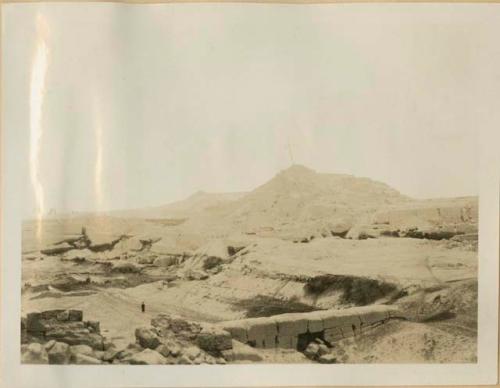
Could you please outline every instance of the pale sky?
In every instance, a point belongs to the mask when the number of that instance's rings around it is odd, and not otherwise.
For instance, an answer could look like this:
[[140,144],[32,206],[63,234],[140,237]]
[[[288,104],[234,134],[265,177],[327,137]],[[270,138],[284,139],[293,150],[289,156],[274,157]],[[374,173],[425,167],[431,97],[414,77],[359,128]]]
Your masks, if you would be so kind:
[[136,6],[104,4],[51,4],[8,4],[3,9],[4,121],[7,163],[15,163],[27,190],[19,194],[27,213],[34,213],[40,204],[45,211],[124,209],[163,204],[186,197],[197,191],[245,191],[255,188],[291,164],[289,144],[295,161],[319,172],[347,173],[383,181],[407,195],[420,198],[478,194],[478,135],[483,117],[496,103],[486,91],[492,87],[492,79],[499,80],[500,56],[495,28],[500,24],[498,14],[461,4],[373,5],[349,4],[298,6],[183,4]]

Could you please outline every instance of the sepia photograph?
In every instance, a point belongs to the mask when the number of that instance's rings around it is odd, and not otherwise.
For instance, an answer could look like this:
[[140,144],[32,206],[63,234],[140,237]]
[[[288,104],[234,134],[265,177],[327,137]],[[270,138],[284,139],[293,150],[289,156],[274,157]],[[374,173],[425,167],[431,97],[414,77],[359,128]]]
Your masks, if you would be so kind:
[[[485,237],[492,220],[498,222],[498,207],[480,210],[489,201],[484,183],[493,173],[491,143],[500,119],[494,103],[500,95],[499,78],[500,55],[494,32],[500,32],[499,6],[387,5],[154,4],[150,5],[23,3],[2,6],[3,123],[5,147],[5,198],[11,205],[2,217],[11,222],[2,237],[16,255],[7,257],[19,288],[10,290],[19,304],[10,317],[19,334],[11,339],[20,364],[105,366],[107,372],[120,365],[132,375],[137,365],[172,367],[176,365],[209,366],[256,365],[279,369],[283,365],[315,366],[453,364],[479,367],[481,338],[496,348],[498,293],[483,293],[482,311],[493,316],[483,328],[478,313],[481,286],[496,292],[499,254],[488,250],[499,237]],[[498,181],[485,182],[498,191]],[[479,267],[494,277],[481,276]]]

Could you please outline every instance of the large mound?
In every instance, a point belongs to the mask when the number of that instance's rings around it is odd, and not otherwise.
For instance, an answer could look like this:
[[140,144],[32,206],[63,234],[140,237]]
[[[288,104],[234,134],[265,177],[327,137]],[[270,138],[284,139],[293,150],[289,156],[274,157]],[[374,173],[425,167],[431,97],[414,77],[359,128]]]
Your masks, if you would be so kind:
[[319,173],[299,165],[295,165],[277,174],[269,181],[247,194],[236,200],[220,202],[215,206],[191,213],[190,217],[179,227],[185,232],[195,232],[216,237],[226,236],[235,232],[293,239],[323,233],[329,233],[339,224],[350,226],[369,216],[382,207],[398,203],[406,203],[409,199],[387,185],[364,178],[360,178],[349,175]]
[[301,229],[319,229],[328,224],[349,221],[374,211],[382,206],[406,201],[408,199],[385,184],[373,181],[366,178],[360,178],[348,175],[319,173],[302,166],[296,165],[277,174],[273,179],[251,192],[241,200],[238,207],[229,217],[232,224],[241,226],[246,232],[257,232],[265,230],[291,230],[298,229],[298,223]]

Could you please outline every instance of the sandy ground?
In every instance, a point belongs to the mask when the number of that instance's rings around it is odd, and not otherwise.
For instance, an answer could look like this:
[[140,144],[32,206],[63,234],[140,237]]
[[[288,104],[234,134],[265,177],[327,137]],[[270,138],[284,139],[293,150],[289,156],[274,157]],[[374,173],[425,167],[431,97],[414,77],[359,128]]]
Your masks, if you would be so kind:
[[[100,321],[103,334],[123,347],[134,341],[134,328],[149,324],[151,318],[158,313],[176,314],[191,320],[210,322],[243,318],[245,312],[235,307],[237,301],[264,295],[283,298],[291,298],[329,308],[335,307],[338,302],[338,295],[330,294],[313,301],[304,293],[304,284],[289,277],[298,274],[311,276],[324,273],[345,274],[390,280],[402,286],[421,290],[400,301],[402,306],[416,304],[435,296],[432,290],[452,287],[464,279],[474,282],[477,271],[476,253],[462,248],[450,248],[443,242],[388,238],[355,241],[332,238],[301,244],[273,239],[261,239],[244,254],[225,264],[221,272],[201,281],[176,280],[165,286],[160,281],[123,289],[91,287],[89,296],[80,292],[60,293],[58,298],[50,297],[34,298],[38,293],[26,292],[22,294],[22,313],[59,308],[76,308],[84,311],[85,319]],[[476,352],[475,311],[466,308],[476,302],[475,293],[459,291],[451,296],[462,301],[459,319],[424,324],[398,322],[354,342],[343,345],[349,357],[346,362],[358,363],[395,362],[473,362]],[[25,261],[23,277],[35,282],[47,279],[48,274],[77,272],[83,269],[69,262],[62,262],[55,256],[41,261]],[[305,362],[302,353],[278,350],[263,354],[265,362],[286,363]],[[196,267],[199,263],[194,259],[185,263],[185,267]],[[140,304],[144,301],[147,307],[145,314],[140,311]]]
[[[45,298],[32,300],[29,295],[24,295],[22,306],[23,312],[50,310],[55,308],[68,309],[80,309],[84,311],[84,320],[95,320],[100,322],[103,335],[119,343],[127,344],[135,342],[134,332],[136,327],[149,326],[151,318],[161,313],[175,314],[191,320],[210,322],[218,320],[213,316],[203,314],[184,306],[179,301],[157,298],[153,300],[147,298],[155,293],[152,285],[146,285],[126,290],[118,289],[105,289],[91,295],[79,296],[64,296],[60,298]],[[146,304],[146,313],[141,313],[141,304],[144,300]]]
[[348,355],[345,363],[472,363],[477,362],[477,340],[476,333],[472,331],[456,333],[455,324],[449,323],[448,328],[438,325],[399,321],[392,321],[377,329],[351,340],[345,340],[337,344],[338,352]]

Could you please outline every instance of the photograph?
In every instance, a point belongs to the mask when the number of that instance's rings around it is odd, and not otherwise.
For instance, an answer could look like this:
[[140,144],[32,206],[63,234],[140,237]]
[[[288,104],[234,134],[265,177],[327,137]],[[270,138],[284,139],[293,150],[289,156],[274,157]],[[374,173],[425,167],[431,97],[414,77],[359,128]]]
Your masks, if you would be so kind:
[[[103,366],[108,370],[120,365],[132,374],[136,365],[191,366],[269,365],[277,370],[284,365],[375,365],[453,364],[479,366],[479,341],[498,324],[492,318],[484,329],[478,316],[479,294],[491,279],[480,276],[479,268],[493,275],[499,259],[483,248],[488,216],[499,221],[498,208],[482,209],[485,171],[486,133],[494,133],[500,121],[494,100],[498,102],[500,53],[494,31],[500,31],[500,7],[489,6],[338,4],[297,5],[275,4],[164,4],[34,3],[2,5],[3,126],[6,211],[3,239],[12,250],[7,260],[19,288],[9,290],[19,303],[10,316],[19,334],[12,337],[21,366],[40,364]],[[497,315],[497,300],[489,299],[481,307]]]

